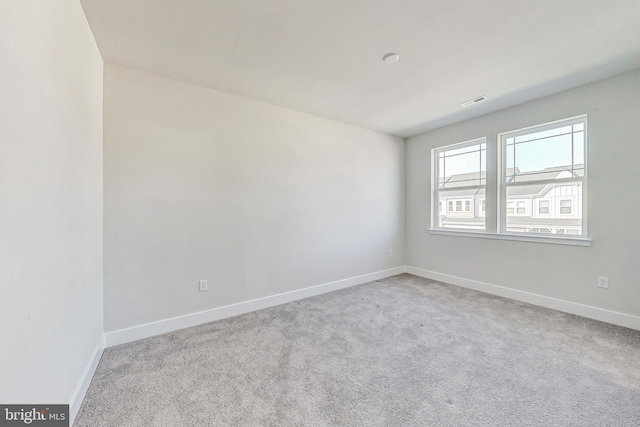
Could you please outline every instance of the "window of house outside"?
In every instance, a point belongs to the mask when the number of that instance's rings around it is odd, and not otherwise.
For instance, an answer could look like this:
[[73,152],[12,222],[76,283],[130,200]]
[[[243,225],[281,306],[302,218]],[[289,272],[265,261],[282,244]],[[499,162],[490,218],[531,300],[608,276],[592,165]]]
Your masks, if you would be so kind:
[[550,213],[549,206],[549,200],[539,200],[538,205],[538,213],[541,215],[547,215]]
[[563,214],[568,215],[572,213],[572,201],[570,200],[560,200],[560,214]]

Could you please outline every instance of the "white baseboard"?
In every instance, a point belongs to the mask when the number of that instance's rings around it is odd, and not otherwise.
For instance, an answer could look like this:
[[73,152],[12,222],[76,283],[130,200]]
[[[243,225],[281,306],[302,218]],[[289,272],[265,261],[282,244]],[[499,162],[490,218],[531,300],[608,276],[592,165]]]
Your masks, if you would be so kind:
[[527,303],[568,313],[637,330],[640,330],[640,317],[559,299],[504,287],[451,275],[428,270],[407,266],[405,271],[410,274],[459,286]]
[[70,406],[69,425],[72,426],[78,413],[83,401],[97,368],[99,362],[105,348],[105,335],[102,334],[88,364],[76,389],[71,399]]
[[314,286],[261,298],[176,317],[153,322],[132,327],[105,333],[105,341],[106,347],[122,344],[145,338],[194,326],[254,311],[337,290],[405,273],[405,265],[394,268],[376,272]]

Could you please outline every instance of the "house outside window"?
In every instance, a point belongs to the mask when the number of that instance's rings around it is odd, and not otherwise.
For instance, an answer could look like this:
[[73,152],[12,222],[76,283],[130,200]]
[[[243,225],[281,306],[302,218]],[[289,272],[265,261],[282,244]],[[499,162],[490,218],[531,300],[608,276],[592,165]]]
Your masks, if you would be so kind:
[[549,200],[540,200],[538,203],[538,213],[541,215],[547,215],[550,213],[549,206]]

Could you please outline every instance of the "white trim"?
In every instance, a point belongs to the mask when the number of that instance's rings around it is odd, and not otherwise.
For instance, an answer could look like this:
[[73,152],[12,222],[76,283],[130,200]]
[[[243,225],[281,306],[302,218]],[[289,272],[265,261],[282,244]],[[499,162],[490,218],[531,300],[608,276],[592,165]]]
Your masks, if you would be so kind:
[[389,269],[327,283],[287,292],[207,310],[135,326],[105,333],[105,345],[109,347],[134,341],[226,318],[298,300],[381,279],[404,273],[405,265]]
[[640,317],[582,304],[504,287],[451,275],[413,267],[407,266],[405,272],[418,276],[451,284],[462,287],[540,306],[600,321],[633,329],[640,330]]
[[[560,184],[579,183],[577,182],[583,183],[584,179],[584,176],[580,177],[575,177],[565,178],[536,180],[526,181],[516,181],[503,184],[507,187],[529,186],[532,185],[543,185]],[[534,176],[534,174],[527,175],[516,175],[516,177],[525,176]],[[542,191],[539,193],[538,194],[542,193]]]
[[79,411],[96,370],[105,348],[105,336],[103,333],[99,339],[98,343],[92,355],[89,363],[85,369],[80,382],[77,387],[70,401],[70,406],[69,425],[72,426]]
[[547,235],[519,234],[510,234],[504,233],[496,234],[477,231],[479,232],[469,231],[461,231],[457,229],[446,230],[440,229],[431,229],[427,231],[431,234],[464,237],[469,237],[502,240],[518,241],[538,243],[559,244],[563,245],[584,246],[591,246],[591,239],[576,237],[555,237]]

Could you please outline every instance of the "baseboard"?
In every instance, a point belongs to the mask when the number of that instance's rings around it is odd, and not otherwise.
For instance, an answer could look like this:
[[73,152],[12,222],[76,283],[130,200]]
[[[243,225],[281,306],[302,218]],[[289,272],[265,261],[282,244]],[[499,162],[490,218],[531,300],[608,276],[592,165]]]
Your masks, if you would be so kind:
[[394,268],[376,272],[327,283],[306,288],[234,304],[145,324],[105,333],[105,346],[109,347],[130,342],[141,339],[198,325],[262,309],[290,302],[381,279],[404,273],[405,265]]
[[87,391],[92,380],[105,347],[105,335],[102,334],[88,364],[76,389],[71,400],[70,405],[69,425],[72,426],[79,411]]
[[640,317],[577,303],[495,285],[483,282],[437,272],[409,266],[406,266],[406,272],[410,274],[459,286],[527,303],[568,313],[637,330],[640,330]]

